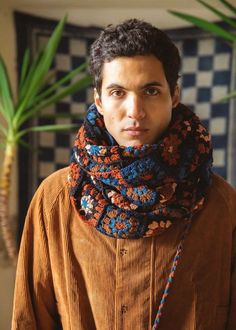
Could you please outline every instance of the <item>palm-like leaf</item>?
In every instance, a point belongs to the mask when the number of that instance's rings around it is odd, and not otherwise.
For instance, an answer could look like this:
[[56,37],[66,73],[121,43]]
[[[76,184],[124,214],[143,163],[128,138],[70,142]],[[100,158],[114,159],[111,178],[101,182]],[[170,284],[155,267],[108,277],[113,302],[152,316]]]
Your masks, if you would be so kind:
[[33,126],[26,129],[20,131],[16,137],[17,141],[20,139],[26,134],[30,132],[43,132],[48,131],[53,132],[66,130],[78,127],[78,125],[76,124],[56,124],[54,125]]
[[215,14],[221,19],[228,24],[233,28],[236,28],[236,23],[235,19],[233,19],[224,14],[215,8],[204,1],[202,0],[196,0],[200,3]]
[[88,64],[84,63],[77,68],[72,71],[58,81],[42,92],[38,94],[35,98],[34,103],[36,104],[47,97],[53,93],[59,88],[66,83],[72,79],[84,70],[85,70],[87,65]]
[[224,4],[226,8],[227,8],[231,11],[233,15],[236,15],[236,7],[229,3],[228,1],[224,0],[218,0],[223,4]]
[[11,122],[14,115],[14,108],[12,98],[12,94],[11,87],[10,87],[8,74],[4,63],[2,58],[0,56],[0,107],[0,111],[9,126]]
[[236,41],[236,35],[226,30],[218,25],[214,23],[209,22],[206,20],[199,18],[195,16],[186,14],[171,10],[169,10],[170,13],[193,24],[198,27],[215,34],[216,35],[232,43]]
[[228,101],[233,98],[236,98],[236,91],[234,91],[228,94],[224,97],[219,100],[220,102],[224,102]]
[[[11,176],[11,169],[15,156],[17,143],[27,147],[29,146],[23,141],[22,137],[30,132],[54,131],[71,129],[77,126],[74,124],[64,124],[37,126],[30,125],[28,128],[22,128],[23,124],[32,118],[37,118],[40,114],[42,110],[58,102],[65,97],[87,87],[91,84],[91,77],[85,72],[86,63],[73,70],[60,80],[48,86],[49,70],[54,59],[58,45],[61,39],[66,19],[67,18],[63,18],[56,27],[45,47],[37,54],[31,64],[30,50],[26,50],[23,59],[17,96],[14,103],[8,75],[3,59],[0,57],[0,114],[4,119],[6,123],[0,125],[0,136],[5,142],[5,154],[2,167],[0,174],[0,222],[2,234],[4,239],[9,256],[14,260],[17,254],[15,245],[11,233],[8,222],[9,199]],[[76,80],[74,79],[79,73],[83,73],[81,78]]]
[[22,86],[25,80],[29,66],[30,58],[30,53],[29,49],[26,49],[26,50],[24,54],[22,65],[22,68],[20,78],[20,82],[19,84],[20,88],[19,88],[22,92]]
[[[221,27],[218,23],[209,22],[205,20],[195,16],[182,13],[177,11],[169,10],[170,13],[204,30],[212,33],[221,38],[227,42],[232,46],[236,43],[236,33],[232,29],[236,29],[236,19],[228,16],[222,13],[218,10],[213,7],[203,0],[196,0],[200,3],[223,20],[230,27],[226,28]],[[232,4],[225,0],[218,0],[233,14],[231,15],[236,15],[236,7],[232,5]],[[219,101],[227,101],[232,98],[236,98],[236,91],[233,91]]]
[[[45,75],[47,74],[50,67],[55,56],[58,45],[61,38],[65,23],[65,17],[59,23],[53,33],[46,46],[38,58],[36,58],[34,70],[32,71],[32,75],[30,78],[30,84],[26,78],[26,83],[28,82],[28,88],[27,88],[23,98],[19,100],[19,102],[16,107],[16,114],[14,122],[16,126],[18,121],[22,113],[27,109],[29,104],[32,99],[34,99],[42,85]],[[24,83],[23,86],[24,88]]]

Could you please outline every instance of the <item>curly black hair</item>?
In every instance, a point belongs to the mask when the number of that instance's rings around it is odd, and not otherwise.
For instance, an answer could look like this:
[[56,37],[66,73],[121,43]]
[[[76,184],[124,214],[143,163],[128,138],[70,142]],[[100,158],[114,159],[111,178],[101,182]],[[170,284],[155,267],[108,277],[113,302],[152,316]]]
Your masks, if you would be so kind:
[[173,95],[179,75],[180,63],[180,56],[177,48],[168,36],[167,34],[150,24],[141,20],[135,19],[129,19],[115,26],[109,25],[103,30],[91,46],[90,53],[89,69],[94,81],[94,85],[100,95],[101,93],[103,63],[109,62],[118,57],[131,57],[139,55],[154,55],[162,63],[167,81],[169,86],[171,95]]

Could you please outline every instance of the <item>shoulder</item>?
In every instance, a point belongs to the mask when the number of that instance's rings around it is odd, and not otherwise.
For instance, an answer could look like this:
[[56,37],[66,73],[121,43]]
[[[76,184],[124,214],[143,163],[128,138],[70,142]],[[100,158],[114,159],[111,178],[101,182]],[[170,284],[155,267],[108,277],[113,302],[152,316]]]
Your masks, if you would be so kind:
[[232,202],[233,199],[235,203],[236,194],[236,192],[235,188],[234,188],[220,176],[216,174],[213,174],[212,177],[212,184],[211,189],[214,189],[228,204],[228,202]]
[[43,208],[50,212],[50,211],[53,207],[58,201],[60,199],[65,199],[69,200],[69,188],[68,183],[69,167],[65,167],[65,168],[59,170],[55,172],[50,175],[45,179],[42,182],[38,188],[32,200],[32,203],[40,203]]
[[212,183],[209,189],[208,194],[208,199],[213,210],[214,207],[214,211],[219,210],[225,210],[229,215],[235,227],[236,223],[236,190],[227,182],[221,177],[217,174],[213,174],[212,177]]
[[56,171],[50,175],[45,179],[44,179],[40,185],[41,189],[45,189],[51,188],[49,189],[55,192],[59,190],[64,188],[68,183],[69,167],[66,167]]

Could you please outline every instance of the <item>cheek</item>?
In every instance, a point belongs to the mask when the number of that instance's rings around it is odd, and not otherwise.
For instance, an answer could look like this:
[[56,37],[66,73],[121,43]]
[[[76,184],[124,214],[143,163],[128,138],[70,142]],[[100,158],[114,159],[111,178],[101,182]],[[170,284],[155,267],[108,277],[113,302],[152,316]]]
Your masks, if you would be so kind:
[[104,121],[106,121],[110,123],[110,124],[114,124],[119,122],[121,118],[121,111],[120,113],[119,109],[109,108],[109,110],[108,108],[106,112],[105,110],[103,117],[104,117]]
[[153,111],[149,111],[150,116],[151,120],[158,121],[162,122],[162,121],[166,122],[165,121],[171,120],[172,114],[172,107],[163,106],[165,107],[156,106],[151,108],[155,110]]
[[171,120],[172,114],[172,109],[163,109],[163,111],[160,111],[160,110],[152,114],[151,118],[149,119],[150,121],[150,125],[152,125],[153,129],[159,131],[165,130],[168,126]]
[[104,117],[105,126],[109,128],[110,127],[114,129],[116,124],[117,124],[117,121],[114,115],[115,114],[109,114],[111,113],[107,114]]
[[166,128],[168,126],[171,120],[172,116],[172,109],[170,109],[164,114],[163,123],[164,121]]

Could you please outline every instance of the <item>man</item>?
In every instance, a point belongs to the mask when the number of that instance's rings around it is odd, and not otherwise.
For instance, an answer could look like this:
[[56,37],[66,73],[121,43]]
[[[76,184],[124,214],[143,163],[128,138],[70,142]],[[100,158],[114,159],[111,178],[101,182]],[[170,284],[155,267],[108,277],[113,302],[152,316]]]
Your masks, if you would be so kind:
[[94,103],[89,109],[84,123],[77,135],[70,166],[53,174],[42,183],[35,195],[28,212],[22,239],[17,270],[12,329],[131,330],[135,329],[194,330],[211,330],[236,329],[236,286],[235,259],[236,252],[235,235],[236,214],[235,191],[223,179],[211,173],[212,152],[209,134],[195,115],[179,102],[180,92],[177,84],[180,64],[179,52],[166,34],[147,23],[132,18],[116,26],[108,26],[91,47],[90,69],[94,79]]

